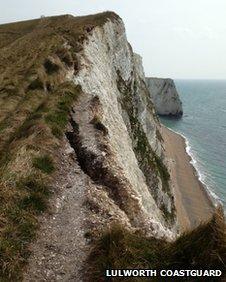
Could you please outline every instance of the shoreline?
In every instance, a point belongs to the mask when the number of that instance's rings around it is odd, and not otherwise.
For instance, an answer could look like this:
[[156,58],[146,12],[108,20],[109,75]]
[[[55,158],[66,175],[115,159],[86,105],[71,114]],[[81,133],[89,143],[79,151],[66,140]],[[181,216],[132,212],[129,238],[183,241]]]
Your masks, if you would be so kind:
[[183,135],[177,133],[161,124],[162,128],[162,134],[165,145],[165,151],[168,161],[168,165],[170,169],[171,181],[174,191],[176,211],[180,232],[184,232],[193,229],[199,225],[209,220],[215,211],[215,200],[204,183],[201,181],[199,173],[193,164],[194,162],[188,151],[187,140]]
[[202,178],[203,174],[200,172],[199,168],[197,168],[196,164],[197,162],[195,158],[191,152],[190,151],[191,147],[189,143],[189,140],[183,134],[173,130],[161,124],[161,125],[165,127],[170,131],[180,136],[184,139],[185,145],[185,150],[188,155],[190,158],[190,163],[194,169],[195,171],[195,173],[198,179],[204,187],[205,190],[216,208],[220,203],[221,205],[221,202],[219,198],[212,190],[208,188],[208,186],[204,181]]

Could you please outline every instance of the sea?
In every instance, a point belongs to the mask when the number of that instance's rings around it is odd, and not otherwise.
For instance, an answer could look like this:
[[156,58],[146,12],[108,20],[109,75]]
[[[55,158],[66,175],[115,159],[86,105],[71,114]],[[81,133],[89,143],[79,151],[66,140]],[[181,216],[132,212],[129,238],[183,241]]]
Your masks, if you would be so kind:
[[200,180],[204,183],[208,191],[218,203],[219,200],[223,205],[226,214],[226,80],[174,80],[179,94],[182,101],[184,114],[182,118],[177,120],[163,117],[161,118],[161,122],[170,129],[184,136],[186,140],[187,150],[192,159],[191,162],[196,169]]

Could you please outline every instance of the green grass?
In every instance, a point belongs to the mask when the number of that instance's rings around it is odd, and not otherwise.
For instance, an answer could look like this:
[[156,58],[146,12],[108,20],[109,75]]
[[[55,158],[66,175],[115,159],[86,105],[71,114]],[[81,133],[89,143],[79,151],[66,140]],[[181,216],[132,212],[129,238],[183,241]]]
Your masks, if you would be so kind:
[[68,116],[73,104],[76,100],[81,92],[81,87],[79,86],[75,86],[68,84],[66,84],[58,90],[58,96],[57,103],[53,104],[51,109],[49,113],[45,115],[45,122],[49,125],[51,129],[53,134],[58,138],[61,138],[63,135],[63,133],[68,122]]
[[56,125],[52,125],[51,127],[51,131],[54,136],[59,139],[61,139],[63,136],[63,131]]
[[55,111],[55,112],[48,115],[47,115],[45,119],[47,123],[52,124],[54,124],[60,127],[65,127],[67,123],[67,113],[63,111]]
[[[151,238],[147,238],[138,233],[133,233],[118,225],[115,225],[96,242],[95,246],[91,252],[88,262],[90,266],[89,273],[93,280],[100,281],[105,281],[104,278],[105,269],[221,269],[225,275],[226,267],[225,263],[226,259],[226,232],[224,220],[222,216],[222,211],[215,214],[209,222],[200,226],[194,230],[183,235],[173,242],[168,242],[162,239]],[[112,281],[129,281],[126,279],[112,278]],[[132,281],[150,281],[143,278]],[[203,277],[196,280],[194,281],[203,281]],[[161,281],[157,277],[154,281]]]
[[34,167],[38,168],[39,169],[43,172],[49,174],[53,172],[55,168],[52,160],[48,155],[44,155],[46,156],[38,157],[34,158],[33,163]]
[[[18,205],[20,209],[33,211],[35,213],[40,213],[46,210],[47,206],[47,200],[50,194],[50,190],[49,189],[44,183],[36,181],[33,177],[29,177],[28,179],[22,180],[19,184],[18,182],[18,187],[26,190],[26,195],[19,201]],[[53,169],[52,166],[51,169]]]
[[48,204],[48,199],[50,195],[50,188],[41,180],[33,180],[39,177],[36,175],[21,179],[17,182],[16,187],[12,188],[14,191],[9,202],[1,202],[2,207],[1,212],[1,216],[4,217],[5,224],[0,233],[0,281],[21,281],[21,269],[26,262],[29,255],[29,251],[27,247],[27,244],[32,241],[35,236],[38,226],[37,215],[47,210]]

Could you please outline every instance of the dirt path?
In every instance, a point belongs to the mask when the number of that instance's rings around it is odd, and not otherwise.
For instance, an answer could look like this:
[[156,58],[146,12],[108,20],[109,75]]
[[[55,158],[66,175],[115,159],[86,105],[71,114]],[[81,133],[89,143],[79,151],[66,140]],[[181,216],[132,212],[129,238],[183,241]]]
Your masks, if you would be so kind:
[[[48,215],[45,214],[40,220],[41,226],[37,239],[31,247],[31,255],[28,265],[27,270],[24,275],[24,281],[66,281],[83,282],[84,265],[91,247],[91,240],[92,234],[106,228],[111,222],[116,221],[120,222],[126,226],[130,226],[129,219],[125,213],[109,195],[108,189],[101,181],[97,181],[92,176],[94,170],[96,169],[90,158],[93,156],[97,156],[96,160],[101,159],[107,154],[101,150],[104,146],[102,134],[95,127],[92,122],[93,114],[99,111],[93,106],[93,99],[85,95],[81,95],[73,109],[66,136],[58,153],[58,158],[59,162],[57,165],[58,171],[56,176],[56,180],[53,184],[54,188],[54,194],[51,200],[52,213]],[[102,172],[97,170],[98,174],[102,176]]]
[[53,197],[51,201],[54,206],[52,214],[46,216],[41,219],[41,228],[36,242],[30,247],[33,254],[30,259],[27,270],[24,276],[24,281],[82,281],[81,270],[88,251],[88,245],[84,236],[85,230],[85,215],[84,202],[86,189],[91,185],[89,178],[82,172],[75,159],[74,153],[65,140],[65,148],[62,148],[60,153],[62,161],[59,174],[59,183],[57,180],[54,188],[57,192],[57,198]]

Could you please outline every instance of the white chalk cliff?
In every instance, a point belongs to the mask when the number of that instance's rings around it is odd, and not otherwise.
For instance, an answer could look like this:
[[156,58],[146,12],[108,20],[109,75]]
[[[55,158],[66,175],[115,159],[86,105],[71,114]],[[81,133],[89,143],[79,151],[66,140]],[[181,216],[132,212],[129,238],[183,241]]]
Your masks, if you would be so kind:
[[[80,57],[82,67],[79,73],[72,77],[75,84],[81,85],[84,94],[75,105],[73,119],[78,125],[82,146],[85,150],[83,154],[93,155],[88,165],[93,164],[93,170],[98,170],[94,167],[99,161],[99,168],[103,170],[107,179],[102,181],[110,190],[114,189],[113,197],[108,196],[115,208],[122,210],[126,221],[133,227],[142,228],[149,232],[153,232],[160,236],[171,236],[173,227],[175,223],[174,204],[172,200],[172,193],[168,181],[168,175],[164,163],[164,159],[158,123],[145,81],[145,77],[140,56],[133,53],[131,46],[127,42],[124,25],[120,18],[110,20],[102,26],[94,29],[88,38]],[[97,117],[107,130],[106,136],[96,135],[91,120]]]
[[152,99],[156,109],[157,114],[167,116],[181,117],[183,113],[182,104],[174,82],[172,79],[154,78],[146,78],[146,82]]

